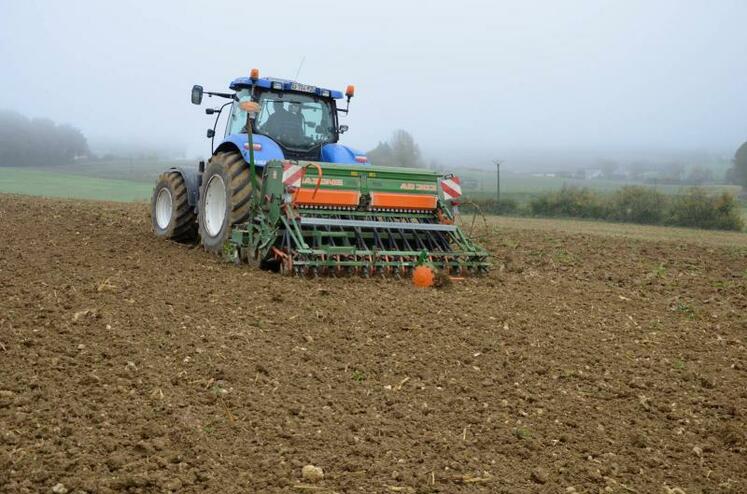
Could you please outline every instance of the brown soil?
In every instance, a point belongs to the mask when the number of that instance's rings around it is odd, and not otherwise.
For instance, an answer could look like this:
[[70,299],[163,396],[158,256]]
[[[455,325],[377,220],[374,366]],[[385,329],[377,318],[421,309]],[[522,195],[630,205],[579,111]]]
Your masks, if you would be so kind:
[[[199,249],[154,239],[146,205],[65,201],[0,195],[0,492],[267,492],[664,493],[747,492],[747,257],[745,248],[496,227],[478,234],[496,257],[496,267],[487,277],[458,282],[443,290],[416,289],[406,282],[356,279],[297,280],[225,263]],[[301,475],[306,464],[322,467],[325,478],[315,482]]]

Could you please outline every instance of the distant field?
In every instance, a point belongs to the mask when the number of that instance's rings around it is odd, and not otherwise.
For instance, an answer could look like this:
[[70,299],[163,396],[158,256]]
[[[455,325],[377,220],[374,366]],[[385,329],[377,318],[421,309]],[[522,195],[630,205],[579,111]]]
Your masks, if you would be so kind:
[[114,161],[92,162],[80,162],[67,165],[50,167],[44,169],[57,173],[71,174],[109,179],[113,179],[152,183],[162,170],[174,166],[196,168],[197,162],[193,160],[171,160],[167,161],[147,160],[116,160]]
[[[166,161],[150,160],[117,160],[102,162],[80,162],[68,165],[50,167],[44,169],[56,174],[68,174],[107,179],[126,180],[151,184],[160,171],[171,166],[193,168],[197,166],[196,160],[170,160]],[[517,174],[508,171],[501,174],[501,194],[503,198],[510,198],[524,203],[538,193],[558,190],[565,186],[585,187],[601,192],[610,192],[632,183],[628,182],[595,179],[587,180]],[[456,169],[455,172],[464,180],[463,189],[468,197],[475,199],[494,198],[496,191],[496,179],[495,172],[490,170]],[[688,187],[680,185],[655,185],[643,183],[639,185],[654,187],[665,193],[677,193]],[[704,187],[718,191],[727,191],[737,194],[740,190],[740,186],[710,185]]]
[[[135,161],[121,160],[112,162],[80,163],[51,168],[30,168],[0,167],[0,193],[11,193],[55,197],[121,201],[141,201],[149,199],[155,179],[162,169],[172,166],[195,167],[195,161]],[[538,177],[506,173],[501,176],[502,197],[524,202],[538,194],[560,189],[565,185],[583,186],[600,191],[613,191],[627,184],[622,182],[599,180],[578,180],[555,177]],[[463,170],[458,173],[466,179],[465,194],[472,199],[495,198],[496,176],[486,171]],[[668,193],[675,193],[682,190],[682,186],[660,185],[658,189]],[[719,191],[739,192],[739,186],[718,186],[706,187]],[[747,222],[747,204],[741,212]]]
[[149,199],[153,186],[152,182],[140,182],[129,180],[85,176],[46,170],[3,167],[0,170],[0,192],[52,197],[89,199],[115,201],[143,201]]
[[[557,177],[522,175],[507,172],[501,174],[501,197],[505,199],[512,199],[522,203],[539,193],[548,192],[558,190],[565,186],[584,187],[600,192],[612,192],[626,185],[642,185],[655,188],[663,193],[676,194],[689,187],[684,185],[669,185],[615,181],[598,179],[588,180]],[[475,199],[495,198],[496,194],[496,172],[475,170],[458,170],[457,174],[463,179],[463,190],[466,195]],[[725,191],[737,194],[742,190],[739,186],[721,185],[707,185],[702,188],[719,192]]]

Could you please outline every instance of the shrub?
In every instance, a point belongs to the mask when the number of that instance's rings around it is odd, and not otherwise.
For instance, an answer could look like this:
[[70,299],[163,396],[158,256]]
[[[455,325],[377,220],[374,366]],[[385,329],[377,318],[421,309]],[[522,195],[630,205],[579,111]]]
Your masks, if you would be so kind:
[[667,197],[654,189],[640,186],[626,186],[614,193],[610,200],[609,214],[608,219],[617,221],[644,224],[662,224],[665,217],[665,208],[667,204]]
[[733,195],[726,193],[716,196],[709,196],[703,189],[693,188],[686,193],[673,198],[668,213],[667,224],[708,229],[739,230],[744,229],[744,223],[740,214],[739,205]]
[[741,216],[739,204],[732,194],[725,193],[715,196],[708,195],[704,189],[693,188],[680,195],[666,195],[653,189],[639,186],[627,186],[612,194],[603,195],[584,188],[564,188],[557,192],[546,193],[535,197],[529,203],[530,212],[535,216],[592,218],[643,224],[653,224],[692,227],[707,229],[742,230],[745,226]]
[[541,195],[530,201],[529,206],[531,211],[534,215],[559,217],[560,216],[590,218],[606,218],[607,208],[600,196],[587,188],[564,187],[559,191]]

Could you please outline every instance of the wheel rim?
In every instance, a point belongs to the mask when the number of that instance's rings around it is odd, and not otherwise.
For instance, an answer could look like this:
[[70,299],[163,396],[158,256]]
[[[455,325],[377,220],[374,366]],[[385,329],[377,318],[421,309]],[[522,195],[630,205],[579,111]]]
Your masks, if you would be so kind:
[[158,193],[156,201],[156,223],[160,229],[165,230],[168,226],[171,220],[173,209],[173,204],[171,192],[168,188],[162,188]]
[[209,179],[206,190],[204,218],[205,220],[205,229],[211,237],[217,236],[221,231],[226,215],[226,189],[223,179],[218,175],[214,175]]

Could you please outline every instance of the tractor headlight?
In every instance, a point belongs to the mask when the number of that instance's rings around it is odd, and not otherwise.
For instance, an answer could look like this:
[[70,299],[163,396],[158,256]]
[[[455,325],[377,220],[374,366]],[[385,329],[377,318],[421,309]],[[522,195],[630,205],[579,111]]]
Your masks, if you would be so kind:
[[330,97],[330,91],[328,90],[322,90],[321,92],[321,96],[324,97]]
[[283,85],[282,82],[272,82],[272,89],[278,90],[282,90],[283,89]]

